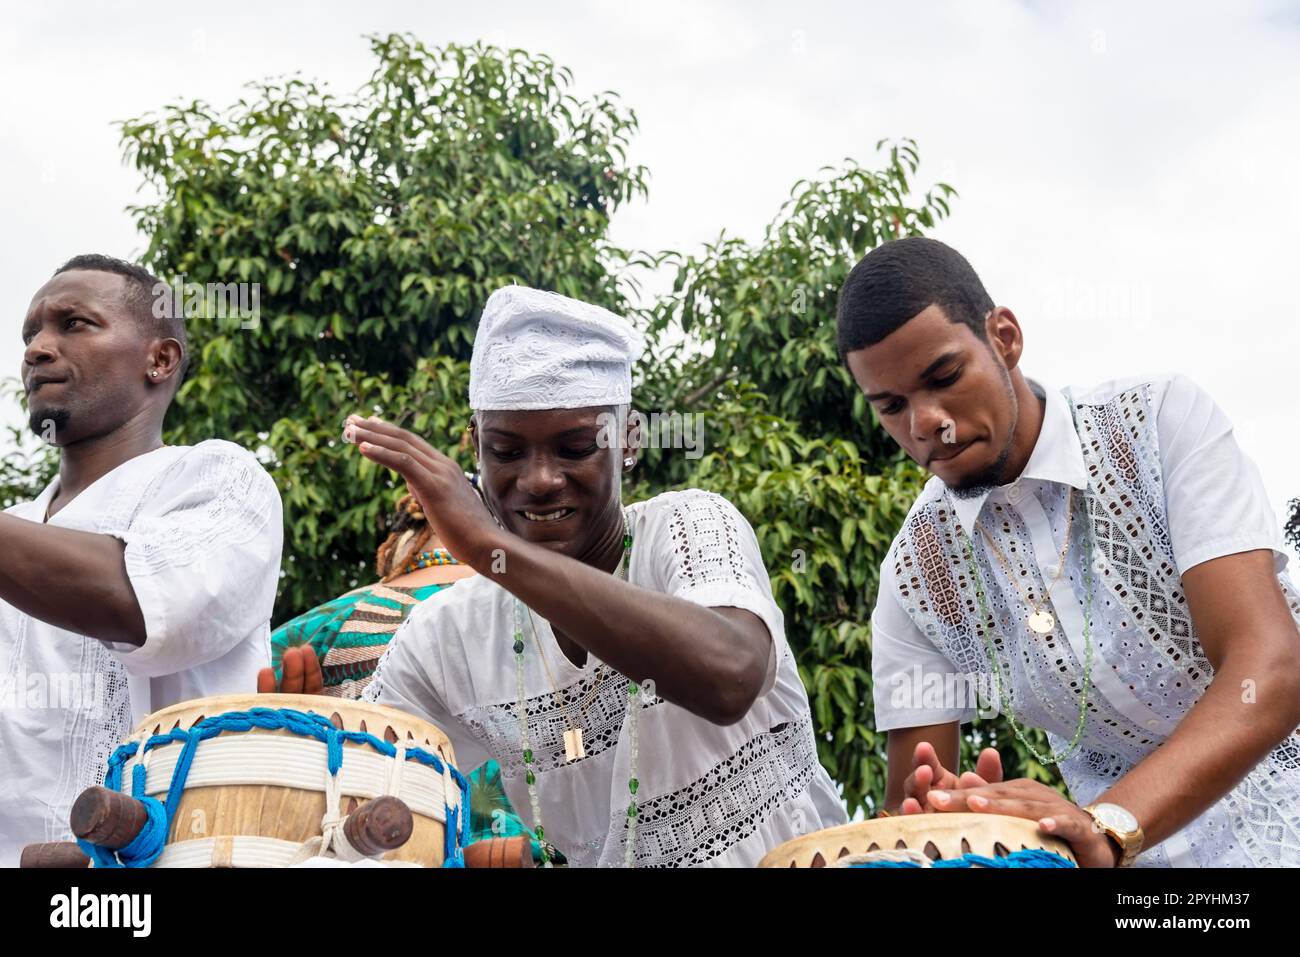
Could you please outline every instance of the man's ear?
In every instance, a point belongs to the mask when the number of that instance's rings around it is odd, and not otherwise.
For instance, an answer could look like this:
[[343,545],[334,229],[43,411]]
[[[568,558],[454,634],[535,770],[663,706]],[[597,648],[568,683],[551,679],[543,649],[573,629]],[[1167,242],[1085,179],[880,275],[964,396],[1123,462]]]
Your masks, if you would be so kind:
[[162,384],[170,381],[175,375],[179,374],[184,354],[182,344],[175,338],[154,339],[149,350],[148,378],[151,384]]
[[479,423],[477,417],[477,413],[472,413],[467,428],[470,447],[472,451],[475,465],[475,470],[481,472],[481,437],[478,429]]
[[1002,306],[994,308],[985,321],[989,345],[1001,358],[1008,371],[1016,367],[1023,353],[1023,336],[1017,319],[1011,309]]
[[629,408],[624,434],[624,451],[623,455],[625,468],[632,468],[625,463],[628,458],[633,459],[633,465],[637,460],[644,441],[642,430],[644,423],[644,418],[638,410]]

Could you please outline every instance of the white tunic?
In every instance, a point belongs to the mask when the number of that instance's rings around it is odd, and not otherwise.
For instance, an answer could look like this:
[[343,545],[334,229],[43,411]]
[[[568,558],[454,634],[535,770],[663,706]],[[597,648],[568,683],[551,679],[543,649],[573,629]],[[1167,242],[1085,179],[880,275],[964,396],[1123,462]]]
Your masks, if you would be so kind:
[[[791,837],[847,821],[843,803],[818,759],[809,706],[752,528],[730,503],[715,494],[692,490],[667,493],[627,508],[633,543],[629,583],[711,607],[735,607],[751,611],[765,623],[774,641],[762,694],[740,722],[721,727],[656,697],[638,715],[636,866],[754,866],[766,851]],[[486,575],[467,580],[414,610],[387,649],[366,697],[425,717],[448,733],[462,770],[495,757],[514,808],[531,824],[517,711],[513,597]],[[564,656],[548,623],[534,613],[538,637],[560,693],[554,695],[524,614],[525,699],[545,839],[562,849],[573,866],[620,866],[624,859],[630,771],[626,680],[590,654],[581,669]],[[582,725],[586,757],[566,763],[562,733],[572,720]]]
[[[280,497],[272,480],[253,455],[230,442],[211,440],[192,446],[164,447],[128,460],[90,486],[49,519],[49,524],[115,536],[125,543],[125,567],[147,627],[143,646],[101,642],[49,625],[0,601],[0,801],[0,866],[14,866],[25,843],[70,839],[68,819],[71,804],[82,789],[102,782],[108,756],[142,717],[172,703],[209,695],[255,691],[257,670],[269,664],[269,622],[278,582],[283,530]],[[8,514],[41,523],[58,485],[57,477],[36,500],[9,508]],[[62,588],[57,573],[50,576],[49,588]]]
[[[1034,451],[1017,481],[975,498],[957,499],[936,475],[926,484],[882,566],[878,601],[872,617],[874,702],[878,731],[967,720],[997,708],[969,567],[961,543],[970,533],[996,631],[992,633],[1018,722],[1045,729],[1058,752],[1068,746],[1077,723],[1085,646],[1084,517],[1087,513],[1095,546],[1090,635],[1095,654],[1082,747],[1060,766],[1075,802],[1088,804],[1169,736],[1212,678],[1181,593],[1180,576],[1194,566],[1220,556],[1258,549],[1273,551],[1276,576],[1293,614],[1300,620],[1300,598],[1284,571],[1288,558],[1258,470],[1238,445],[1227,417],[1204,391],[1183,375],[1119,379],[1088,388],[1045,389],[1046,413]],[[1140,865],[1300,865],[1300,741],[1293,734],[1226,797],[1178,833],[1140,856]],[[1057,627],[1039,637],[1025,625],[1029,609],[978,529],[991,534],[1033,601],[1044,595]],[[1065,537],[1067,495],[1075,490],[1070,550],[1059,578],[1056,566]],[[1071,408],[1090,424],[1082,440]],[[1086,513],[1080,499],[1086,494],[1093,505]]]

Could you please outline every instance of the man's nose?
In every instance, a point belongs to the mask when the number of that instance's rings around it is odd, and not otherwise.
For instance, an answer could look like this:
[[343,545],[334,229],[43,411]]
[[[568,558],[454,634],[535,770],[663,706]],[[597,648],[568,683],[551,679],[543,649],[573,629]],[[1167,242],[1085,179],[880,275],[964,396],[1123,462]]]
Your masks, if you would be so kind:
[[952,421],[940,403],[934,402],[917,402],[912,405],[912,417],[911,426],[914,439],[919,442],[931,442],[940,440],[944,431],[951,425]]
[[543,498],[562,488],[565,483],[565,476],[559,464],[553,457],[541,455],[531,457],[518,481],[520,488],[527,494],[535,498]]
[[23,355],[24,364],[35,365],[52,361],[56,358],[57,354],[54,347],[53,337],[42,330],[35,335],[25,347]]

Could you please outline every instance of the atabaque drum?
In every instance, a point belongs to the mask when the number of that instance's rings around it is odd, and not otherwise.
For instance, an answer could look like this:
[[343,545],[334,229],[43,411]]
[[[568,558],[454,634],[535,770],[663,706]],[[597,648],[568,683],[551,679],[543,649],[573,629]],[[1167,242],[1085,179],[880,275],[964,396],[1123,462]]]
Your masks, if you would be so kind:
[[[283,866],[335,857],[352,862],[364,857],[399,866],[461,866],[468,829],[468,781],[455,767],[455,756],[447,736],[432,724],[383,705],[309,695],[253,694],[210,697],[174,705],[148,716],[110,759],[104,787],[133,796],[148,808],[148,823],[127,847],[108,850],[81,842],[96,866],[249,867]],[[367,803],[383,796],[405,814],[409,837],[383,854],[350,844],[344,824]]]

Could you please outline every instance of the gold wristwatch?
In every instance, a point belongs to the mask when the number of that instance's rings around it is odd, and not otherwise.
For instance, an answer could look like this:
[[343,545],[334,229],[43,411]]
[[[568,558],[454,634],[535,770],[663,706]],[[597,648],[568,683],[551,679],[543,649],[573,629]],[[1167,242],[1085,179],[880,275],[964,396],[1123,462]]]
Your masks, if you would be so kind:
[[1107,835],[1121,849],[1117,867],[1131,867],[1142,849],[1144,838],[1143,830],[1131,812],[1116,804],[1100,802],[1088,806],[1082,809],[1091,816],[1096,830]]

